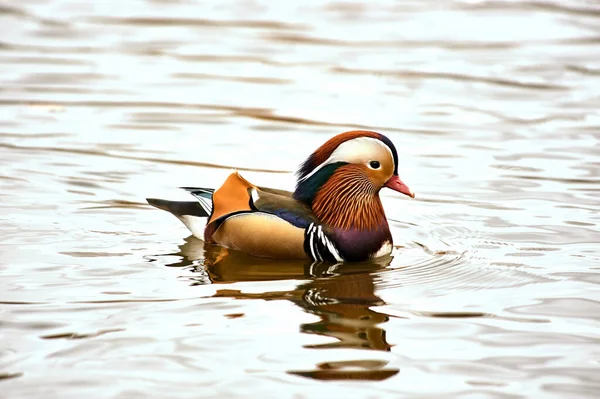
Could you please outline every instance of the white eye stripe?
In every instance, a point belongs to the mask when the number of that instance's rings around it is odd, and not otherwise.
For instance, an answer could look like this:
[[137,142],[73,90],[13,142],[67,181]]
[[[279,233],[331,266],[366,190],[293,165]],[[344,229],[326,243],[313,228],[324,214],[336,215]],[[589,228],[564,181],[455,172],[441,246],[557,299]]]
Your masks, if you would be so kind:
[[[344,142],[338,146],[328,159],[316,167],[308,174],[299,180],[299,182],[306,180],[316,173],[326,165],[338,162],[363,163],[366,156],[377,152],[376,148],[385,148],[389,154],[393,162],[394,157],[391,149],[384,143],[381,140],[369,137],[359,137],[354,139]],[[397,167],[394,163],[394,169]],[[368,159],[369,161],[373,159]]]

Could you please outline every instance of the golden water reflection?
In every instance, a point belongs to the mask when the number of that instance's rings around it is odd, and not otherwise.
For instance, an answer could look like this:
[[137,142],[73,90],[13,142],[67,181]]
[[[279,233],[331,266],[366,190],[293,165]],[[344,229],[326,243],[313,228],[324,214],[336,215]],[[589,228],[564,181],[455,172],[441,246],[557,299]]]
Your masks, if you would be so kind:
[[[256,281],[281,280],[304,280],[291,290],[246,293],[236,289],[218,289],[213,296],[247,300],[287,300],[300,307],[306,312],[319,317],[319,321],[300,324],[300,332],[332,338],[331,342],[304,346],[313,349],[324,349],[339,348],[390,351],[391,346],[386,339],[386,331],[380,326],[389,320],[389,315],[370,308],[386,304],[375,292],[374,274],[390,265],[394,257],[389,256],[368,262],[336,265],[298,260],[282,260],[258,258],[236,251],[209,244],[190,236],[175,255],[181,257],[181,261],[168,265],[181,267],[193,265],[200,260],[194,267],[207,273],[211,283],[216,284]],[[380,380],[388,378],[398,373],[398,369],[384,369],[385,362],[364,359],[359,361],[329,362],[318,364],[316,370],[300,371],[290,371],[291,374],[317,379],[355,379]],[[193,279],[193,284],[205,285],[205,278]]]

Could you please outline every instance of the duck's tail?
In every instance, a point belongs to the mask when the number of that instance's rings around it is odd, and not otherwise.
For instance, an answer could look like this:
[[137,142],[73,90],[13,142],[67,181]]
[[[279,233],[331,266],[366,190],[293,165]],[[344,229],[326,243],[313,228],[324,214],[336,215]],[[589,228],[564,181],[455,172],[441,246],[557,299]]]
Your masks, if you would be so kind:
[[204,229],[207,219],[210,215],[204,207],[197,201],[174,201],[151,198],[146,198],[147,202],[154,207],[170,212],[180,220],[191,232],[196,238],[204,239]]
[[169,212],[178,217],[184,216],[207,217],[210,215],[201,205],[198,201],[174,201],[152,198],[146,198],[147,202],[151,205],[155,207]]

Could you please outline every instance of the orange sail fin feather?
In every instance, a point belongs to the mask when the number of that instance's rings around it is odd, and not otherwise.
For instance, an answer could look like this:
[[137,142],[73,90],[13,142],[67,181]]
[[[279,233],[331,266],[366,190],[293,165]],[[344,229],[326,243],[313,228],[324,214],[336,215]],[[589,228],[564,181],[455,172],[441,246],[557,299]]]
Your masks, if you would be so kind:
[[257,187],[235,172],[231,174],[217,191],[207,188],[184,188],[198,199],[199,206],[184,202],[148,199],[150,204],[174,214],[198,237],[209,242],[257,256],[276,258],[302,258],[320,262],[360,261],[387,255],[393,249],[391,233],[378,192],[385,187],[414,198],[414,194],[402,181],[398,175],[398,154],[390,139],[379,133],[367,131],[350,131],[333,137],[311,154],[300,168],[295,192]]
[[208,221],[208,224],[224,216],[235,212],[250,211],[250,195],[248,190],[257,187],[250,183],[245,179],[236,171],[229,176],[221,187],[213,193],[213,212]]

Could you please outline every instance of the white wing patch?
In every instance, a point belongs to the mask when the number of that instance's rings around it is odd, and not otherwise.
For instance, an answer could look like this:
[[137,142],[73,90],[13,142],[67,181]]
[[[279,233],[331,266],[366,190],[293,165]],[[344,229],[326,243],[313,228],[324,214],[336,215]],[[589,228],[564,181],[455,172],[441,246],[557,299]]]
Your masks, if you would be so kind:
[[256,188],[252,188],[251,191],[251,198],[254,204],[255,203],[260,199],[258,191]]

